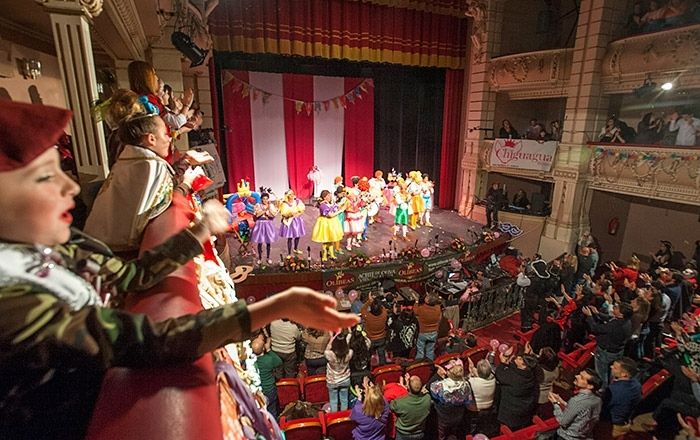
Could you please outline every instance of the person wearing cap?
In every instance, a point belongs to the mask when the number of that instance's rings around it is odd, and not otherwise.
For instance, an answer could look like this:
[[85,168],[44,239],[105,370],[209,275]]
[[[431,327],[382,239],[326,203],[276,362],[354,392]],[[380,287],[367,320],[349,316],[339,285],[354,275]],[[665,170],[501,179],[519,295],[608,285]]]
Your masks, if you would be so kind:
[[521,312],[521,330],[525,332],[531,330],[535,313],[541,308],[545,307],[545,297],[547,297],[549,292],[549,284],[551,275],[547,269],[547,265],[545,261],[540,258],[530,263],[530,271],[528,276],[523,272],[519,274],[516,280],[516,284],[522,288],[523,298]]
[[655,271],[661,267],[666,267],[670,262],[673,255],[673,248],[671,242],[665,240],[660,241],[661,245],[659,249],[656,253],[652,254],[650,253],[652,260],[650,266],[650,271]]
[[[62,246],[70,237],[71,210],[80,188],[60,169],[58,153],[53,147],[71,118],[70,111],[44,106],[0,101],[0,253],[0,378],[0,438],[83,438],[106,370],[111,367],[155,367],[191,362],[208,352],[233,341],[241,341],[273,319],[285,316],[307,325],[334,330],[356,323],[356,317],[336,312],[334,299],[303,288],[291,288],[271,298],[248,305],[243,301],[190,315],[154,323],[142,315],[107,308],[95,288],[75,272],[78,247],[72,243]],[[176,237],[179,242],[172,249],[156,248],[148,257],[170,264],[169,258],[158,258],[169,251],[199,253],[203,238],[226,229],[228,216],[221,204],[212,206],[205,218]],[[126,290],[134,277],[142,274],[129,264],[116,278],[114,285]],[[87,259],[112,265],[127,264],[107,255],[87,255]]]
[[438,418],[438,440],[448,439],[451,434],[461,439],[465,437],[465,426],[469,426],[471,422],[471,415],[477,411],[476,402],[469,382],[466,377],[463,363],[461,359],[452,359],[443,367],[437,366],[436,375],[432,378],[428,388],[433,401]]

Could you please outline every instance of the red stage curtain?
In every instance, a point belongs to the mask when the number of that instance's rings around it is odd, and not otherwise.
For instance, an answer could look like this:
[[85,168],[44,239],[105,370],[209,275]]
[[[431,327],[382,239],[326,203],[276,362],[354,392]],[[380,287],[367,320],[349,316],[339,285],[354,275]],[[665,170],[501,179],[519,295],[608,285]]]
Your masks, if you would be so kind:
[[438,207],[444,209],[452,209],[455,205],[455,199],[457,176],[459,166],[460,128],[460,122],[462,106],[462,100],[464,81],[464,71],[447,69],[446,74],[444,96],[441,156]]
[[[251,184],[251,188],[256,188],[255,183],[250,103],[248,98],[243,98],[240,93],[241,83],[230,81],[223,86],[223,100],[226,110],[224,114],[225,133],[227,149],[226,157],[228,168],[228,184],[229,192],[235,192],[240,179],[247,179]],[[242,81],[248,81],[248,71],[231,71],[234,75]]]
[[[305,113],[296,111],[294,101],[286,100],[284,104],[284,118],[286,149],[287,167],[290,182],[290,186],[300,198],[309,198],[312,193],[312,185],[307,179],[307,175],[314,164],[314,119]],[[314,93],[313,76],[306,75],[283,74],[283,88],[290,91],[294,95],[287,97],[309,102],[314,100]]]
[[[374,93],[365,93],[361,97],[356,97],[353,104],[347,104],[353,106],[352,111],[344,112],[344,174],[346,181],[352,176],[363,176],[372,177],[374,162]],[[363,82],[365,78],[351,78],[345,77],[345,89],[349,91],[353,89]]]
[[227,0],[214,10],[209,22],[215,48],[221,51],[291,55],[360,61],[385,62],[415,66],[451,68],[458,69],[466,65],[467,45],[467,20],[465,16],[446,15],[430,12],[440,10],[427,7],[428,2],[405,0],[383,0],[378,4],[361,1],[329,0]]

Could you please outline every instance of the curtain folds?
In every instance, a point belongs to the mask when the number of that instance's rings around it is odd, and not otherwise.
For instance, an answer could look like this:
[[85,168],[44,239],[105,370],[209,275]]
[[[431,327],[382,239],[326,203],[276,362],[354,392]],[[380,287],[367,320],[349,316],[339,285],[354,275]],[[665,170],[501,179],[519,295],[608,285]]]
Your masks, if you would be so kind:
[[[215,49],[219,51],[289,55],[358,61],[383,62],[425,67],[462,68],[465,64],[467,49],[467,19],[459,14],[449,15],[430,12],[429,2],[413,1],[387,1],[375,2],[336,0],[228,0],[215,9],[209,21]],[[455,6],[451,0],[443,0],[439,7]],[[391,7],[408,2],[417,8]]]
[[460,129],[460,122],[462,106],[462,98],[464,82],[464,71],[447,69],[445,75],[444,99],[443,108],[443,123],[441,149],[440,184],[439,188],[438,207],[444,209],[453,209],[455,205],[455,199],[457,176],[459,165]]
[[[374,93],[368,93],[359,98],[355,98],[352,111],[345,111],[344,159],[344,176],[346,180],[353,176],[363,176],[372,177],[374,164]],[[363,81],[363,78],[353,78],[345,77],[345,90],[351,90]]]

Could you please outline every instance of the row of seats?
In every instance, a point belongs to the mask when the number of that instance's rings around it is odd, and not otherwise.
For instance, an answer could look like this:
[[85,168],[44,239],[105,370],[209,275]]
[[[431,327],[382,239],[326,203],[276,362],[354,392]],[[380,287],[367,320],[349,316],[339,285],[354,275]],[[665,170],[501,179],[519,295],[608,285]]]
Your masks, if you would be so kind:
[[352,431],[356,425],[354,421],[350,419],[351,410],[346,410],[332,413],[326,413],[320,410],[317,417],[298,419],[288,422],[283,415],[280,419],[280,427],[285,433],[286,440],[303,440],[320,439],[326,437],[336,440],[353,440]]
[[[420,360],[405,366],[394,364],[388,364],[376,367],[372,371],[372,378],[374,382],[379,384],[392,383],[398,383],[405,374],[418,376],[423,383],[427,383],[432,376],[436,365],[445,366],[451,359],[461,359],[466,363],[468,358],[475,363],[487,356],[488,350],[482,347],[476,347],[460,353],[449,353],[441,355],[433,361],[427,360]],[[280,408],[284,408],[287,404],[301,400],[316,404],[327,403],[329,399],[325,374],[295,378],[283,378],[276,382],[277,391]]]

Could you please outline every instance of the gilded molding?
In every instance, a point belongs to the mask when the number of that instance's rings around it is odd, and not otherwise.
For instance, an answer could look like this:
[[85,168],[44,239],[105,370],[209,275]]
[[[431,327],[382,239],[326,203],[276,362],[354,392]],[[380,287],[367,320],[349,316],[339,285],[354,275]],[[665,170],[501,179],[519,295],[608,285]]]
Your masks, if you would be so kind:
[[34,0],[38,3],[45,7],[49,11],[61,12],[70,14],[74,14],[82,12],[91,18],[97,17],[102,12],[103,6],[103,0]]
[[525,99],[542,96],[566,96],[568,80],[570,76],[573,53],[572,48],[531,52],[505,56],[492,59],[489,65],[489,81],[494,90],[508,91],[511,96],[518,95],[518,99]]
[[467,0],[465,16],[472,18],[472,29],[470,38],[472,43],[473,59],[475,63],[481,63],[485,62],[487,49],[487,21],[488,17],[486,3],[482,0]]
[[700,84],[700,24],[645,34],[632,36],[611,42],[607,48],[607,52],[603,60],[602,78],[603,90],[607,93],[619,93],[632,91],[640,86],[647,77],[657,81],[675,80],[682,73],[679,80],[683,82],[683,87]]
[[143,59],[148,43],[134,0],[110,0],[106,5],[105,9],[110,19],[119,33],[121,38],[134,59]]

